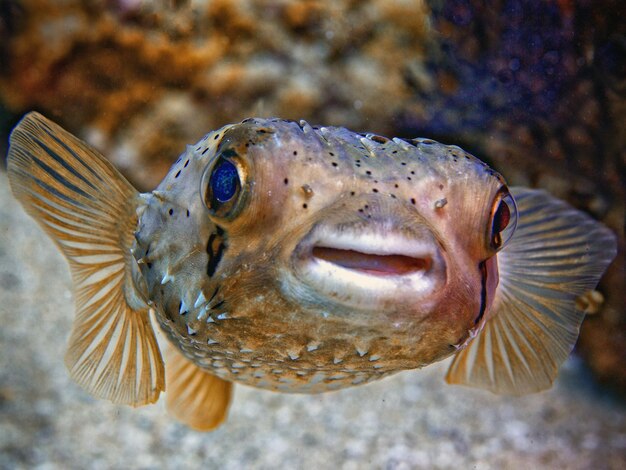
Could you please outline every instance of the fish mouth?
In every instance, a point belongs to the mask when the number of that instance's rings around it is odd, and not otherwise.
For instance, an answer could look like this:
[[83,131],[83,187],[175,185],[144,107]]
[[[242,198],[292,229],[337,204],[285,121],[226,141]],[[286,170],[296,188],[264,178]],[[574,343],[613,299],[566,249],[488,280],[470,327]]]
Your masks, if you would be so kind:
[[313,246],[312,253],[313,257],[336,265],[342,268],[352,270],[374,276],[388,276],[405,275],[428,270],[432,264],[432,259],[429,257],[416,257],[399,254],[380,254],[366,253],[350,249],[344,249],[322,246]]
[[441,247],[430,231],[425,228],[417,230],[402,230],[389,221],[365,226],[317,226],[297,245],[293,258],[296,277],[302,282],[305,297],[323,297],[342,304],[361,309],[374,309],[394,304],[421,301],[443,284],[446,278],[446,265]]

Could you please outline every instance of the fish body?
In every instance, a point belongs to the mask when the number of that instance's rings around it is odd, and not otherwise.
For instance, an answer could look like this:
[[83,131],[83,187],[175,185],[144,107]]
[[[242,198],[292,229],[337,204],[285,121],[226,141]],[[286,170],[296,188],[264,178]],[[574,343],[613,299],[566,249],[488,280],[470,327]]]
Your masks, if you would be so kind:
[[[606,227],[541,191],[507,187],[502,176],[462,149],[426,139],[402,140],[278,119],[251,119],[213,131],[187,149],[152,193],[140,194],[103,158],[85,144],[38,114],[30,113],[12,132],[8,169],[13,192],[68,256],[77,288],[77,316],[66,361],[73,377],[90,392],[117,402],[138,405],[155,401],[167,383],[167,406],[177,418],[197,429],[212,429],[225,419],[234,381],[276,391],[315,393],[361,384],[402,370],[418,368],[455,354],[447,381],[483,387],[498,393],[528,393],[549,387],[575,342],[584,313],[575,307],[576,298],[594,287],[616,252],[615,237]],[[171,343],[164,362],[150,324],[150,310]]]

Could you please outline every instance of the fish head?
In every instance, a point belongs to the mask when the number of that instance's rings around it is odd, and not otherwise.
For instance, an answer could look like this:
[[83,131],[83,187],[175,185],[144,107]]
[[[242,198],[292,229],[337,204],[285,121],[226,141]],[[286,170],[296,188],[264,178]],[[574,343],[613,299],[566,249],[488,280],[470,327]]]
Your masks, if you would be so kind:
[[354,343],[357,350],[386,350],[391,368],[419,367],[453,353],[482,325],[497,284],[497,252],[515,226],[515,205],[501,176],[477,159],[455,146],[446,146],[427,139],[404,140],[357,134],[341,128],[314,128],[305,123],[276,120],[249,120],[225,130],[200,178],[199,193],[206,211],[206,222],[219,227],[226,240],[226,248],[215,275],[235,317],[249,320],[248,333],[262,333],[266,341],[276,338],[292,349],[307,343]]

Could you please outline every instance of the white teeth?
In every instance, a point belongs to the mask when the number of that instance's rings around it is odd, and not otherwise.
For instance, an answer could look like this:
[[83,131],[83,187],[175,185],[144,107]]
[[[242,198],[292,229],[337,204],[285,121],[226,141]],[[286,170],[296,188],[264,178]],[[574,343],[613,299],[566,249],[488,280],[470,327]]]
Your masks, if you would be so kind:
[[228,314],[226,313],[222,313],[217,316],[218,321],[219,320],[222,320],[228,318]]
[[187,313],[188,311],[188,309],[184,301],[185,300],[181,300],[179,311],[179,314]]
[[201,291],[196,300],[194,304],[194,308],[198,308],[201,305],[206,301],[206,299],[203,292]]
[[193,329],[190,325],[187,325],[188,334],[190,335],[194,335],[197,334],[197,330]]

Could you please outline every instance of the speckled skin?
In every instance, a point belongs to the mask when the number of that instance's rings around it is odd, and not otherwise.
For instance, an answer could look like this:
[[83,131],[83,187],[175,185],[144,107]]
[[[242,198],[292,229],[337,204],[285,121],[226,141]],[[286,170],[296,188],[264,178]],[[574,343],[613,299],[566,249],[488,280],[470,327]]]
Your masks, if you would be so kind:
[[[153,307],[161,327],[190,360],[224,379],[269,389],[293,392],[316,392],[360,384],[400,370],[420,367],[455,353],[485,321],[492,291],[485,292],[481,263],[496,254],[489,241],[492,206],[504,183],[499,174],[459,148],[421,139],[407,141],[357,134],[341,128],[314,128],[303,122],[252,119],[211,133],[185,151],[154,193],[145,194],[133,249],[145,282],[143,293]],[[426,236],[435,238],[445,261],[445,272],[438,288],[425,299],[406,289],[371,307],[339,291],[330,297],[309,286],[300,273],[307,237],[321,225],[361,230],[393,230],[415,238]],[[236,156],[247,170],[238,213],[230,219],[211,215],[203,201],[207,178],[202,178],[224,151]]]

